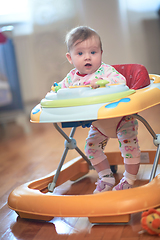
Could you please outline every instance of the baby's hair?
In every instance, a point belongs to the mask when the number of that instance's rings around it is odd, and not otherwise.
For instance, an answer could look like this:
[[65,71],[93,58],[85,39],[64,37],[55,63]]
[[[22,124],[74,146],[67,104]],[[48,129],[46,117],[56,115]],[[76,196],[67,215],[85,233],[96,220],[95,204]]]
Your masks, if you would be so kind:
[[82,42],[89,38],[93,36],[97,36],[98,37],[100,42],[100,47],[102,51],[102,43],[100,37],[97,32],[93,29],[89,27],[85,26],[81,26],[74,28],[66,35],[66,39],[65,40],[67,47],[69,53],[72,47],[73,47],[77,40],[81,40],[79,41]]

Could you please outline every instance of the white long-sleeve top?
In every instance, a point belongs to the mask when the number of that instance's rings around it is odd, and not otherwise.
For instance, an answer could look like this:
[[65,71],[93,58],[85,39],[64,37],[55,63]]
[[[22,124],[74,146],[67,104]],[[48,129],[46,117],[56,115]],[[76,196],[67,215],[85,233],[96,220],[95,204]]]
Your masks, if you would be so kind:
[[102,63],[99,69],[95,72],[91,74],[83,75],[83,76],[79,74],[77,69],[75,68],[70,71],[67,75],[59,84],[62,88],[67,88],[70,86],[74,86],[85,85],[90,84],[91,81],[95,79],[97,79],[108,80],[110,84],[121,83],[125,83],[126,85],[126,80],[124,76],[119,73],[115,68],[107,64],[103,63]]

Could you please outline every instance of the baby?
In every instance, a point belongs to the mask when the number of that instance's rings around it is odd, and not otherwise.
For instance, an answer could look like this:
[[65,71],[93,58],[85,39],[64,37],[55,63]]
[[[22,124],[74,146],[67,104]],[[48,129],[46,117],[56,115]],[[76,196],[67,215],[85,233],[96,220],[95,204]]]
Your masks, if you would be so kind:
[[[137,120],[130,116],[125,116],[121,118],[99,120],[93,123],[89,131],[88,137],[86,140],[85,153],[98,174],[99,178],[94,193],[97,193],[110,190],[122,190],[131,188],[136,178],[139,169],[140,159],[140,152],[137,137],[138,124]],[[96,83],[98,79],[107,80],[110,84],[121,83],[126,83],[126,79],[111,66],[102,62],[102,53],[103,53],[101,40],[96,31],[88,27],[82,26],[73,29],[66,35],[66,42],[68,50],[66,54],[69,63],[73,64],[75,68],[68,73],[67,76],[58,84],[63,88],[67,88],[70,86],[90,84],[92,88],[96,88],[100,86]],[[110,137],[117,137],[119,142],[119,147],[124,160],[125,170],[124,175],[119,184],[115,186],[115,180],[106,156],[103,151]]]

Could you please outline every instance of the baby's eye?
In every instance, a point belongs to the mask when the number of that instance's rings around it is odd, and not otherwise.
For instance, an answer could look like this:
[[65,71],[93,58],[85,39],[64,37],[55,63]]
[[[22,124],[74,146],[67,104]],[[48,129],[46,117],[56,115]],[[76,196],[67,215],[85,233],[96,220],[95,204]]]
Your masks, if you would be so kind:
[[95,54],[95,51],[92,51],[91,54]]
[[81,57],[82,53],[83,52],[78,52],[78,56],[79,54]]

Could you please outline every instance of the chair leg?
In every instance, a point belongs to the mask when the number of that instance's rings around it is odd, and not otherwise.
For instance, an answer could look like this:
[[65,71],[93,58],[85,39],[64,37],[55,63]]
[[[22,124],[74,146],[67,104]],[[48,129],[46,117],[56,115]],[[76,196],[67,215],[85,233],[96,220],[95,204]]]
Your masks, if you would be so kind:
[[54,177],[52,182],[48,184],[48,188],[49,192],[53,192],[56,185],[57,180],[59,175],[64,162],[68,152],[69,148],[67,147],[66,147],[63,153],[57,169],[56,172],[55,176]]
[[53,123],[54,126],[61,135],[66,139],[65,142],[65,148],[60,161],[54,177],[52,182],[48,184],[48,190],[51,192],[53,192],[56,185],[57,180],[59,176],[60,172],[66,157],[69,149],[75,149],[89,165],[91,170],[92,166],[89,160],[88,159],[81,150],[77,147],[76,142],[77,141],[73,138],[76,128],[77,127],[73,127],[71,130],[71,134],[70,132],[69,138],[66,134],[58,125],[57,123]]
[[132,114],[133,117],[141,121],[145,126],[152,136],[153,137],[153,141],[155,145],[156,147],[157,145],[157,149],[153,165],[151,172],[150,178],[149,182],[152,181],[155,176],[157,168],[160,155],[160,134],[155,134],[155,133],[147,121],[141,116],[137,114]]
[[157,168],[160,155],[160,144],[158,144],[158,145],[155,157],[152,169],[149,182],[152,181],[155,176]]

